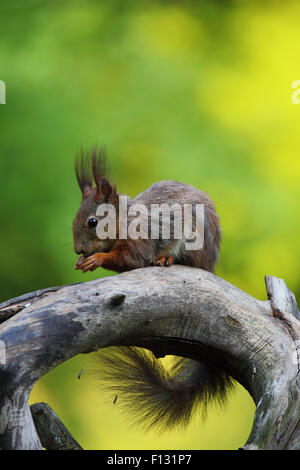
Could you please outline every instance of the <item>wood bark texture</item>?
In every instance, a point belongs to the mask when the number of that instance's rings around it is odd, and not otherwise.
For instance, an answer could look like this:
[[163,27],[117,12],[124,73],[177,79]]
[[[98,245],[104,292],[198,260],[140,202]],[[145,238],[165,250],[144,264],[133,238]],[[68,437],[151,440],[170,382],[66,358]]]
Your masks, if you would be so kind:
[[139,269],[113,276],[67,286],[49,288],[24,295],[0,304],[0,449],[41,449],[42,445],[38,435],[28,401],[33,385],[46,372],[75,355],[94,351],[108,346],[131,345],[148,348],[158,356],[173,354],[211,363],[227,372],[248,390],[257,406],[252,431],[243,449],[300,449],[300,399],[299,395],[300,335],[300,317],[295,298],[284,282],[271,276],[266,277],[268,300],[256,299],[212,273],[199,269],[175,265],[167,268],[153,267]]

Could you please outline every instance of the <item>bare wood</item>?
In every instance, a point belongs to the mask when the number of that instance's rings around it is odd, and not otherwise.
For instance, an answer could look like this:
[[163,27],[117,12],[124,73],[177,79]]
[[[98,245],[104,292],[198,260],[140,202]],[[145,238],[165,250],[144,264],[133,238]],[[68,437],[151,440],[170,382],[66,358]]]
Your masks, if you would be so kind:
[[28,307],[31,304],[38,300],[43,296],[47,295],[47,294],[60,289],[60,287],[54,287],[50,288],[43,289],[20,296],[16,298],[5,301],[0,304],[0,324],[13,316],[24,308]]
[[81,446],[78,443],[72,436],[64,425],[52,409],[47,403],[40,402],[34,404],[30,407],[36,429],[42,446],[47,450],[82,450]]
[[[273,293],[267,301],[257,300],[224,280],[210,273],[199,269],[181,266],[173,266],[168,268],[150,267],[92,281],[55,289],[42,296],[32,296],[36,300],[2,323],[0,330],[0,340],[5,346],[5,363],[0,370],[0,404],[2,412],[0,418],[0,446],[4,449],[40,449],[41,445],[33,422],[28,403],[29,394],[34,384],[43,374],[74,355],[90,352],[111,345],[134,345],[149,348],[158,356],[166,354],[175,354],[206,361],[218,366],[229,373],[249,391],[257,406],[252,432],[244,448],[253,449],[271,449],[300,448],[299,364],[296,345],[300,332],[299,322],[295,313],[281,311],[277,316],[273,306],[278,305],[280,297],[273,282]],[[17,299],[0,308],[12,308],[21,302]]]
[[[268,297],[270,299],[273,315],[281,320],[288,330],[294,342],[295,348],[293,359],[297,366],[297,379],[294,384],[291,384],[291,391],[298,395],[299,391],[300,352],[299,324],[300,314],[294,294],[289,290],[284,281],[284,280],[276,278],[272,276],[266,276],[265,279]],[[297,416],[296,420],[297,424],[286,445],[285,449],[292,450],[296,450],[300,448],[300,430],[299,417]]]
[[15,298],[0,303],[0,324],[13,316],[24,308],[27,307],[43,297],[51,293],[59,290],[66,286],[59,286],[57,287],[51,287],[39,290],[19,296]]
[[265,276],[265,279],[268,296],[271,302],[272,307],[274,312],[274,310],[288,314],[293,315],[300,321],[300,313],[298,309],[296,300],[294,295],[288,288],[283,279],[279,279],[272,276]]

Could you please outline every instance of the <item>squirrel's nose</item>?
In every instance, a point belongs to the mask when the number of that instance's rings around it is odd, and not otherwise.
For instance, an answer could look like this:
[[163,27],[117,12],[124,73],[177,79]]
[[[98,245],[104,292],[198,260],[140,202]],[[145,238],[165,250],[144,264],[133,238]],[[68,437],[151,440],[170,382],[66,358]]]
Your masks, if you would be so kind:
[[81,255],[85,255],[85,251],[83,250],[75,250],[76,254]]

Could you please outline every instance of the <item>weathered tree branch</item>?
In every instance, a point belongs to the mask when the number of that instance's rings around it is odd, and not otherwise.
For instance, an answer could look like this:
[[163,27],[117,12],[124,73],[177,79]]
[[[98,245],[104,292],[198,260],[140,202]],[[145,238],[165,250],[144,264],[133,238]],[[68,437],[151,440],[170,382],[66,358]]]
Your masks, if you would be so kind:
[[75,285],[46,289],[11,300],[0,305],[0,339],[2,347],[0,375],[0,404],[1,408],[0,425],[0,448],[5,449],[41,449],[41,443],[38,437],[28,402],[30,392],[34,384],[43,374],[74,355],[90,352],[111,345],[132,345],[145,347],[154,351],[156,355],[173,354],[207,361],[225,370],[245,387],[254,399],[257,407],[252,431],[244,449],[300,449],[299,362],[298,344],[300,332],[299,312],[293,294],[288,290],[283,281],[270,277],[265,278],[269,300],[261,301],[254,298],[213,274],[199,269],[180,266],[166,268],[150,267]]
[[76,440],[72,436],[58,417],[48,404],[42,402],[34,404],[30,407],[34,423],[42,446],[48,450],[83,450]]

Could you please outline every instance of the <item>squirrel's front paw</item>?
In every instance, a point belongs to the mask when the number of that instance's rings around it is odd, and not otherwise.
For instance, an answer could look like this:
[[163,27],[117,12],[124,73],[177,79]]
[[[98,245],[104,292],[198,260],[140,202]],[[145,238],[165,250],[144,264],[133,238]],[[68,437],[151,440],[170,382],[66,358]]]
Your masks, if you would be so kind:
[[157,257],[153,258],[152,263],[152,265],[161,266],[169,266],[175,263],[175,261],[173,257],[171,256],[164,256],[158,255]]
[[81,267],[83,263],[86,258],[87,257],[81,256],[80,256],[77,261],[75,265],[75,270],[81,269]]
[[101,253],[97,253],[95,254],[90,256],[83,259],[80,259],[83,257],[80,257],[76,264],[75,269],[81,269],[83,273],[89,271],[93,271],[98,267],[102,265],[103,259],[102,255]]

